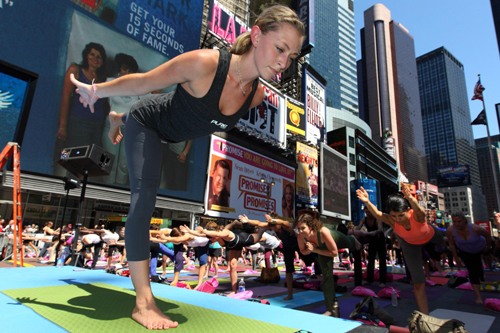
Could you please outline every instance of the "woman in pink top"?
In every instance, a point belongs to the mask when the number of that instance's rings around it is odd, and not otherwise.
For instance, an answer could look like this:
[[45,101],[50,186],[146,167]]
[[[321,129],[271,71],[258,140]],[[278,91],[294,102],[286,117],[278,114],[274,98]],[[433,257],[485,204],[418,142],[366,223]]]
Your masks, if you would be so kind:
[[422,246],[428,243],[442,244],[444,240],[441,232],[434,227],[426,223],[425,210],[418,203],[416,199],[412,196],[408,187],[405,185],[401,188],[405,198],[399,195],[390,196],[387,201],[386,207],[390,214],[381,213],[369,200],[369,195],[362,187],[356,191],[357,196],[366,206],[375,218],[387,224],[393,229],[402,248],[406,265],[411,275],[415,296],[420,312],[429,314],[427,296],[425,292],[425,275],[422,266]]

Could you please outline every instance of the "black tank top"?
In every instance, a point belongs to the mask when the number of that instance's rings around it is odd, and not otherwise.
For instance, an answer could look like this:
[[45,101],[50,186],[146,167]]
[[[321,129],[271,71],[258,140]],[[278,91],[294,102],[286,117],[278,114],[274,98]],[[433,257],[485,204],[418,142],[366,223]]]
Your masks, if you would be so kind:
[[232,55],[228,51],[220,50],[217,70],[211,86],[208,92],[204,97],[196,98],[192,96],[179,84],[173,92],[157,95],[150,95],[141,99],[133,105],[130,114],[141,124],[157,132],[162,140],[169,142],[177,142],[195,139],[220,131],[226,132],[233,128],[241,117],[245,115],[248,111],[257,88],[259,80],[253,81],[252,90],[242,107],[234,115],[228,116],[222,114],[219,108],[219,102],[227,76]]

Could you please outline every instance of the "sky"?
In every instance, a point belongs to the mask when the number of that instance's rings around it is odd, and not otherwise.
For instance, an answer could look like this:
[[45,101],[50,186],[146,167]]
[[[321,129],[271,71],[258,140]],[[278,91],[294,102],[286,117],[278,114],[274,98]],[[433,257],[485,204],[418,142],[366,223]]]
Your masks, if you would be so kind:
[[[486,88],[483,94],[491,136],[500,133],[494,105],[500,102],[500,56],[491,9],[490,1],[486,0],[475,1],[455,0],[420,0],[416,1],[404,0],[384,0],[380,1],[366,0],[354,0],[357,60],[361,59],[360,36],[360,30],[364,25],[364,11],[376,4],[381,3],[390,10],[392,20],[404,26],[414,38],[415,48],[415,56],[418,57],[443,46],[457,59],[464,65],[464,69],[471,117],[472,122],[484,107],[479,99],[472,101],[474,87],[480,73],[482,85]],[[487,136],[486,125],[473,125],[473,134],[475,139]]]

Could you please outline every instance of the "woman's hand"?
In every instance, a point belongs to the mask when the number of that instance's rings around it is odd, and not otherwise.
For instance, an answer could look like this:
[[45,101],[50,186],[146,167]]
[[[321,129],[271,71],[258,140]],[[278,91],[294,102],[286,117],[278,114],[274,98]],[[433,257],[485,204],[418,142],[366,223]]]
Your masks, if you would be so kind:
[[65,127],[59,127],[57,133],[57,139],[61,141],[65,141],[67,137],[67,128]]
[[80,95],[79,101],[83,104],[84,107],[89,107],[92,113],[94,113],[94,103],[99,99],[95,93],[94,92],[94,87],[91,85],[85,84],[75,79],[74,75],[72,73],[70,76],[71,82],[78,88],[74,91]]
[[190,228],[185,225],[181,225],[180,224],[179,229],[182,232],[188,233],[192,230]]
[[408,185],[409,184],[403,184],[402,187],[402,191],[404,195],[407,200],[412,197],[410,189]]
[[180,163],[184,163],[186,160],[186,154],[183,152],[181,152],[177,157],[178,162]]
[[356,194],[359,200],[360,200],[364,203],[368,203],[369,201],[369,195],[363,187],[360,187],[357,191],[356,189]]
[[308,250],[312,252],[315,252],[313,251],[317,248],[316,247],[313,243],[309,242],[308,243],[307,239],[305,244],[307,249]]
[[249,220],[247,216],[244,213],[243,215],[239,215],[239,217],[238,217],[240,222],[243,223],[248,223],[248,219]]

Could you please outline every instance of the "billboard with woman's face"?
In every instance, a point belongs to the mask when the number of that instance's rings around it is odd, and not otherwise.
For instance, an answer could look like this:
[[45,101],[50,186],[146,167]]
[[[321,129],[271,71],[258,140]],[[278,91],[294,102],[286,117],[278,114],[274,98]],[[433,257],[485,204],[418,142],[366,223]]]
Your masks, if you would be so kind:
[[[96,6],[88,6],[85,1],[75,0],[71,1],[17,1],[14,5],[0,10],[0,20],[2,24],[1,45],[10,45],[2,49],[1,56],[2,60],[39,75],[38,82],[25,129],[21,154],[21,171],[60,177],[64,177],[68,172],[57,164],[63,148],[92,145],[98,145],[116,157],[113,167],[109,176],[89,177],[89,182],[128,188],[128,170],[122,143],[116,145],[108,138],[109,124],[106,117],[110,111],[127,112],[133,104],[144,96],[120,96],[98,100],[94,114],[81,104],[74,92],[75,88],[69,80],[70,73],[82,82],[97,83],[115,80],[121,76],[146,72],[180,54],[199,47],[203,5],[202,0],[160,2],[120,0],[105,0],[91,3]],[[206,165],[208,138],[197,140],[163,145],[161,178],[159,194],[201,202],[203,198],[204,168],[193,167]],[[153,93],[166,93],[175,87],[167,88]],[[176,7],[176,16],[167,10]]]

